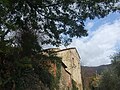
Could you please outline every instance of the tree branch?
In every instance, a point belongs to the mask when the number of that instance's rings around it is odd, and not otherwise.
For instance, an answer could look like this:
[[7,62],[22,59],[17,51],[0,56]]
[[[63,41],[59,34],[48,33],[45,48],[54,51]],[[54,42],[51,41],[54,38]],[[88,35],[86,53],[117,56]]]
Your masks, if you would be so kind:
[[5,33],[0,36],[1,37],[1,41],[4,41],[5,34],[6,36],[10,30],[8,29]]

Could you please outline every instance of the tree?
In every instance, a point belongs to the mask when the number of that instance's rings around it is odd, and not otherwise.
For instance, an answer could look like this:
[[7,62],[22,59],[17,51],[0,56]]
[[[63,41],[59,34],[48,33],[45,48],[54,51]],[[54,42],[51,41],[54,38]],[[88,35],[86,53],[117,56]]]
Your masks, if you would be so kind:
[[[15,87],[19,87],[15,89],[23,89],[22,86],[31,86],[27,84],[29,83],[28,82],[31,84],[26,77],[30,76],[35,75],[35,77],[39,77],[39,75],[37,71],[37,67],[39,66],[39,60],[43,60],[43,54],[42,56],[40,52],[42,49],[42,45],[49,44],[59,46],[61,43],[67,45],[70,41],[71,43],[72,37],[77,37],[86,36],[88,31],[84,29],[84,22],[87,18],[94,19],[95,17],[102,18],[104,17],[111,12],[117,11],[119,9],[114,5],[120,0],[105,0],[107,1],[99,0],[30,0],[0,0],[0,87],[3,87],[1,88],[7,90],[13,89],[14,85]],[[37,82],[35,78],[31,80]]]
[[100,86],[100,90],[119,90],[120,86],[120,53],[116,53],[112,58],[112,63],[111,68],[110,68],[107,70],[103,72],[101,81]]
[[[39,45],[48,44],[56,45],[58,46],[59,44],[64,42],[65,43],[71,41],[71,37],[78,37],[85,36],[87,35],[87,31],[84,28],[84,22],[87,18],[94,19],[95,17],[102,18],[109,14],[109,12],[113,12],[117,10],[116,6],[115,8],[115,3],[116,3],[120,0],[109,0],[105,1],[101,0],[76,0],[36,0],[32,1],[28,0],[1,0],[0,3],[1,12],[0,15],[0,26],[2,31],[4,31],[5,32],[1,35],[0,35],[2,40],[4,39],[4,35],[5,36],[10,32],[14,31],[18,33],[19,33],[19,39],[17,43],[18,46],[18,42],[22,47],[26,41],[27,39],[28,41],[31,35],[30,33],[37,35],[37,40],[39,37]],[[24,38],[24,34],[28,36],[22,41],[23,37]]]
[[113,58],[112,63],[114,69],[117,75],[120,77],[120,52],[116,53],[112,58]]
[[116,88],[118,81],[118,77],[117,76],[114,72],[112,68],[110,69],[109,69],[103,72],[100,84],[99,88],[100,86],[100,90],[119,90],[117,89]]

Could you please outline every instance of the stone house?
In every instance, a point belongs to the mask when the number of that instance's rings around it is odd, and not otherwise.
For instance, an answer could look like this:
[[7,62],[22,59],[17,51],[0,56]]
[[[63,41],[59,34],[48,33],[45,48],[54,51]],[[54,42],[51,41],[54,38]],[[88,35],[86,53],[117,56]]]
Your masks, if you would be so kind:
[[[59,50],[57,51],[57,55],[62,58],[62,62],[64,65],[64,67],[62,67],[61,72],[61,77],[60,82],[61,90],[72,90],[72,83],[73,85],[72,80],[74,80],[76,84],[76,86],[78,89],[79,90],[83,90],[82,85],[81,72],[80,61],[80,57],[76,49],[77,48],[66,48],[68,49]],[[67,89],[68,88],[70,89]]]
[[[83,90],[82,84],[81,73],[80,61],[80,57],[76,49],[77,48],[69,48],[60,50],[59,48],[51,48],[53,49],[48,49],[54,51],[58,57],[61,57],[62,62],[61,71],[61,75],[59,83],[59,90],[73,90],[73,80],[75,83],[75,87],[76,85],[77,90]],[[57,69],[56,64],[54,64],[49,61],[48,62],[49,66],[50,64],[50,74],[51,72],[54,76],[55,78],[56,76],[56,71]]]

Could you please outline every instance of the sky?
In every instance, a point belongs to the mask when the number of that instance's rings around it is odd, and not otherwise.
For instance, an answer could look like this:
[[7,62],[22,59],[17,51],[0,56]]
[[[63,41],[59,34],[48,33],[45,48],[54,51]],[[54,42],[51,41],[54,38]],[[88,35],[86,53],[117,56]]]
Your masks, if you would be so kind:
[[[77,50],[81,58],[80,61],[83,66],[96,66],[110,64],[111,62],[111,58],[110,60],[111,56],[113,56],[118,50],[119,49],[120,51],[120,13],[110,13],[109,15],[104,18],[100,19],[96,18],[93,20],[91,20],[87,19],[85,23],[85,27],[88,31],[88,35],[87,37],[77,38],[73,38],[73,39],[72,43],[68,46],[66,47],[62,46],[60,47],[61,49],[75,47]],[[47,45],[47,46],[44,47],[47,48],[45,47],[49,48],[53,48],[53,46],[51,46]]]
[[97,19],[97,18],[93,20],[86,20],[85,25],[85,27],[88,31],[88,35],[87,37],[77,38],[73,38],[73,42],[67,47],[76,47],[78,51],[81,58],[81,64],[85,66],[96,66],[110,64],[111,62],[111,61],[110,57],[114,55],[114,53],[116,53],[119,48],[120,50],[120,13],[113,13],[109,14],[109,15],[102,19]]

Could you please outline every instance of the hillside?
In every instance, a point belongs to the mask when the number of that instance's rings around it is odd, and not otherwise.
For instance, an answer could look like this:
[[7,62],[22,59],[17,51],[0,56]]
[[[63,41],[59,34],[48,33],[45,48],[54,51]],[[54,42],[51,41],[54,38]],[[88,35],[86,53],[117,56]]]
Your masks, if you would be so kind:
[[95,67],[83,66],[81,67],[82,73],[83,85],[84,89],[89,90],[90,90],[90,83],[92,79],[92,78],[96,76],[96,74],[99,74],[100,75],[103,71],[111,66],[111,64],[107,65],[103,65]]
[[104,65],[93,67],[86,66],[82,66],[82,70],[88,73],[89,74],[94,73],[98,73],[99,74],[104,70],[110,67],[112,65],[110,64],[106,65]]

